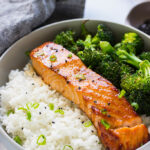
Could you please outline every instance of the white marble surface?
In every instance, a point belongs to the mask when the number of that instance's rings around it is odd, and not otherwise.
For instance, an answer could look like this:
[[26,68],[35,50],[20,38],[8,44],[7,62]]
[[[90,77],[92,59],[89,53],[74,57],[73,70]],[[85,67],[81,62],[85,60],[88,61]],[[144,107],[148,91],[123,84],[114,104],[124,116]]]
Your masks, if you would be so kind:
[[111,21],[120,23],[124,24],[125,22],[125,20],[130,10],[136,5],[142,2],[146,1],[150,1],[150,0],[86,0],[86,3],[84,15],[85,18],[96,19]]

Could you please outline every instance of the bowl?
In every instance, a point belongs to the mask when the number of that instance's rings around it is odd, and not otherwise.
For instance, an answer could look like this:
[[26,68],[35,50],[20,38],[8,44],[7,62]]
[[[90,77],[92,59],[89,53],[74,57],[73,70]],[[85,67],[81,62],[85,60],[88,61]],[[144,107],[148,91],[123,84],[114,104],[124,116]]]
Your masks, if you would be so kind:
[[[144,33],[134,28],[116,23],[99,20],[78,19],[73,19],[75,20],[70,20],[54,23],[43,27],[36,30],[19,40],[15,43],[1,56],[0,61],[0,86],[5,85],[5,84],[8,80],[8,76],[9,72],[13,69],[22,69],[29,60],[28,59],[25,55],[25,51],[31,50],[45,42],[53,40],[56,34],[63,30],[65,30],[69,28],[75,30],[79,35],[80,31],[80,28],[81,24],[85,21],[87,21],[86,25],[87,29],[93,33],[97,32],[96,31],[96,28],[99,23],[103,23],[105,24],[112,30],[117,41],[119,41],[119,40],[125,32],[135,32],[139,34],[143,39],[145,44],[145,49],[150,49],[150,37],[148,36]],[[5,143],[4,143],[6,146],[10,144],[14,147],[14,149],[15,150],[18,149],[18,150],[23,149],[23,148],[14,142],[5,131],[1,125],[0,126],[0,136],[4,137],[3,138],[3,142],[5,138]],[[12,146],[9,146],[11,150],[13,150]],[[143,148],[141,149],[145,150],[144,146],[142,146]]]
[[133,8],[131,10],[128,15],[126,19],[126,22],[125,23],[134,27],[138,28],[139,26],[140,25],[144,23],[144,21],[147,21],[145,20],[150,19],[150,1],[148,2],[144,2],[137,5]]

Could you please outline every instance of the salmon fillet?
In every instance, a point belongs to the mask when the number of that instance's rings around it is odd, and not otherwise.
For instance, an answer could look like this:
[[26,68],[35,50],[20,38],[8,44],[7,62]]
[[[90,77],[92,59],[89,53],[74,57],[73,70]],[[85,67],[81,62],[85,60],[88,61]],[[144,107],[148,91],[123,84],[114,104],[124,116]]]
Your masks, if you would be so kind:
[[[107,150],[134,150],[143,144],[147,142],[149,137],[148,130],[144,124],[143,125],[140,117],[139,117],[124,97],[118,98],[119,92],[113,84],[98,74],[87,68],[79,58],[72,53],[61,46],[56,44],[52,42],[47,42],[35,49],[30,53],[30,57],[32,61],[32,64],[37,73],[41,76],[45,83],[49,85],[54,89],[61,93],[64,96],[79,106],[81,110],[85,112],[96,128],[98,133],[99,138],[104,145]],[[107,129],[105,124],[111,126]]]

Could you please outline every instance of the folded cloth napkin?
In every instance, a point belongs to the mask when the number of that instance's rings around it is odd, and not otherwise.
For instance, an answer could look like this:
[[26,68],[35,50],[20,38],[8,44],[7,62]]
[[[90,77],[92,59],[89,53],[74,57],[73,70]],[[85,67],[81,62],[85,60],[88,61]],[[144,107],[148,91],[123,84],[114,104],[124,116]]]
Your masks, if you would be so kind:
[[[37,27],[54,22],[67,19],[75,18],[79,18],[83,17],[84,8],[85,2],[85,0],[0,0],[0,51],[0,55],[11,45],[17,40],[30,32]],[[51,16],[52,12],[54,14]]]
[[0,54],[14,42],[23,36],[32,31],[32,29],[36,27],[42,23],[47,19],[48,19],[54,10],[55,6],[55,0],[0,0]]

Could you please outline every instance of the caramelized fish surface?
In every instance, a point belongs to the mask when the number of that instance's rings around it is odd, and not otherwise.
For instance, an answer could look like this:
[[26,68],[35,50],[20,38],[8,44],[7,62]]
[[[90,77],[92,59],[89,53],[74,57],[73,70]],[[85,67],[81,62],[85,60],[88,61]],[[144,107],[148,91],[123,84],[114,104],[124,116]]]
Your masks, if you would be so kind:
[[[78,105],[87,115],[91,120],[96,128],[100,139],[104,145],[106,149],[113,150],[133,150],[137,148],[148,141],[148,131],[144,124],[143,125],[140,117],[139,117],[124,97],[122,98],[118,98],[119,91],[107,80],[101,76],[86,67],[78,57],[61,46],[51,42],[47,42],[35,49],[30,53],[30,57],[32,61],[32,64],[37,73],[41,76],[45,83],[49,85],[54,89],[61,93],[64,96]],[[103,123],[105,121],[111,126],[108,130]]]

